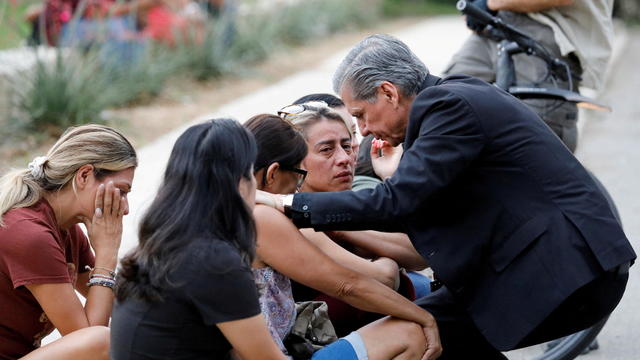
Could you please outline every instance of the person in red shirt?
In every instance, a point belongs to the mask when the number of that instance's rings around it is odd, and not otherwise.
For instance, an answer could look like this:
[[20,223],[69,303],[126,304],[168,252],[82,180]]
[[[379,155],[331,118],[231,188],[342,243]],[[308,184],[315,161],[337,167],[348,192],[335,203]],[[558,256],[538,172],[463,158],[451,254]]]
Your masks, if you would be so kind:
[[[128,213],[127,193],[130,191],[137,162],[135,150],[124,136],[112,128],[98,125],[86,125],[68,129],[45,156],[34,159],[28,169],[11,171],[0,179],[0,310],[0,359],[108,359],[109,337],[108,323],[111,313],[116,261],[122,233],[122,217]],[[41,339],[57,328],[62,338],[40,348]],[[79,226],[80,222],[86,226],[88,239]],[[87,299],[84,306],[78,297],[76,291]]]

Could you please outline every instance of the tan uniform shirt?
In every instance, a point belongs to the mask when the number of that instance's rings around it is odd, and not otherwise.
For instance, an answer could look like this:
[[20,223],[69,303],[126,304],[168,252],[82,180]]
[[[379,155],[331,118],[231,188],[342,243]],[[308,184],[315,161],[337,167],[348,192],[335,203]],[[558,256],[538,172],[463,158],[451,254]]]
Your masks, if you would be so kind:
[[612,12],[613,0],[574,0],[572,5],[558,7],[540,12],[527,14],[533,19],[552,28],[555,39],[563,55],[573,52],[579,57],[583,70],[583,77],[582,86],[596,89],[601,86],[611,52],[613,40]]

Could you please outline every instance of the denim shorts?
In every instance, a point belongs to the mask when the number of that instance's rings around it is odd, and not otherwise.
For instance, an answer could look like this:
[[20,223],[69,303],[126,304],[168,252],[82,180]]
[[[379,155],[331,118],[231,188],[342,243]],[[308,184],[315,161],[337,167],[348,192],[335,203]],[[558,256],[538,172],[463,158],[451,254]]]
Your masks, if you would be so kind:
[[362,338],[358,333],[354,331],[347,336],[339,339],[336,341],[316,352],[312,355],[312,360],[368,360],[368,357],[365,345]]

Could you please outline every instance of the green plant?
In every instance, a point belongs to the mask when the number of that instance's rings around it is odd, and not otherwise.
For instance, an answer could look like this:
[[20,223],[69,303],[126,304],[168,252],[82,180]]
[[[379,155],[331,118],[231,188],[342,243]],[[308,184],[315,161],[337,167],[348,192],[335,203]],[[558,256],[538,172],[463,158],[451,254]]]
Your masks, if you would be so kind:
[[144,95],[155,96],[162,88],[166,80],[174,71],[174,66],[162,56],[152,55],[152,49],[141,47],[135,59],[125,63],[105,62],[106,55],[101,47],[97,46],[84,52],[73,49],[58,49],[52,62],[37,56],[34,70],[21,73],[18,79],[23,83],[22,90],[18,94],[20,111],[28,115],[26,120],[19,121],[22,128],[34,130],[43,130],[55,136],[67,127],[92,122],[97,123],[104,122],[100,112],[108,108],[127,104]]
[[269,56],[270,52],[290,46],[297,46],[344,29],[365,26],[378,18],[379,0],[356,0],[345,3],[339,0],[309,0],[287,6],[273,7],[268,10],[260,9],[241,16],[233,16],[223,17],[205,28],[200,37],[196,34],[179,43],[174,52],[175,61],[180,64],[180,68],[199,80],[207,80],[239,71],[247,66],[263,60]]
[[14,2],[6,0],[0,0],[0,49],[14,48],[20,44],[28,35],[30,31],[30,26],[24,19],[25,14],[29,6],[43,2],[39,0],[22,0],[14,3]]
[[119,106],[129,104],[141,98],[149,98],[157,96],[161,91],[166,83],[180,68],[182,64],[178,62],[172,52],[163,47],[153,47],[149,43],[147,47],[143,47],[134,60],[129,62],[125,65],[120,65],[110,66],[103,63],[100,70],[110,79],[111,87],[118,90],[117,95],[112,100],[111,106]]
[[241,16],[222,17],[206,26],[193,28],[187,36],[176,34],[177,44],[172,47],[139,42],[94,44],[89,48],[77,48],[58,50],[53,64],[38,58],[34,71],[23,73],[19,80],[25,84],[19,96],[19,106],[29,119],[20,123],[23,128],[41,130],[55,135],[69,126],[92,122],[103,122],[102,111],[111,107],[129,104],[141,98],[152,97],[159,93],[167,80],[179,73],[186,73],[198,80],[207,80],[235,72],[246,66],[265,59],[274,50],[302,44],[344,29],[365,26],[378,18],[379,0],[356,0],[345,2],[338,0],[310,0],[290,5],[284,8],[272,7],[268,10],[260,10]]
[[282,39],[279,38],[279,30],[281,26],[277,19],[266,15],[253,13],[241,18],[237,19],[235,23],[236,30],[229,50],[229,56],[237,65],[244,66],[264,60],[275,49],[282,47]]
[[432,15],[455,14],[457,11],[455,5],[457,0],[383,0],[382,10],[384,15],[390,17],[425,15]]
[[100,122],[99,112],[111,104],[114,94],[109,85],[108,79],[100,69],[98,62],[94,57],[79,57],[57,50],[54,63],[50,64],[38,56],[34,72],[22,74],[21,79],[27,84],[20,97],[20,108],[30,116],[24,127],[36,130],[45,130],[53,135],[57,135],[68,126],[91,122]]
[[218,77],[231,71],[232,66],[228,52],[228,45],[225,40],[227,19],[220,19],[221,21],[213,22],[202,28],[192,29],[187,36],[177,36],[178,42],[175,48],[171,48],[163,47],[168,59],[175,64],[176,71],[186,71],[198,80],[203,81]]

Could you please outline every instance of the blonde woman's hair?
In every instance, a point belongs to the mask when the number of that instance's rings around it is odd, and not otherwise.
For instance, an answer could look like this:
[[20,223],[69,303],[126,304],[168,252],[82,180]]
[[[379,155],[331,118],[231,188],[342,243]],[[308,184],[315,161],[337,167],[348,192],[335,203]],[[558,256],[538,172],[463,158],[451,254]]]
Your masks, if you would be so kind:
[[[90,124],[81,126],[69,128],[53,146],[44,157],[38,157],[31,162],[28,169],[14,170],[7,173],[0,180],[0,226],[4,226],[2,218],[6,212],[12,209],[28,207],[39,201],[45,193],[60,190],[72,180],[80,167],[88,164],[93,165],[95,176],[99,179],[111,173],[137,166],[137,155],[131,143],[119,132],[106,126]],[[75,181],[72,185],[75,190]]]
[[[307,131],[309,127],[319,122],[323,119],[326,119],[339,122],[344,125],[351,138],[352,132],[350,125],[339,113],[322,101],[311,101],[301,104],[291,105],[284,108],[278,112],[284,119],[289,121],[296,127],[300,129],[306,140],[307,136]],[[287,112],[286,109],[299,107],[300,110],[304,109],[304,111],[293,113]]]

